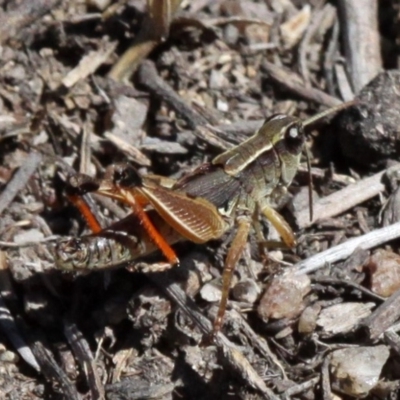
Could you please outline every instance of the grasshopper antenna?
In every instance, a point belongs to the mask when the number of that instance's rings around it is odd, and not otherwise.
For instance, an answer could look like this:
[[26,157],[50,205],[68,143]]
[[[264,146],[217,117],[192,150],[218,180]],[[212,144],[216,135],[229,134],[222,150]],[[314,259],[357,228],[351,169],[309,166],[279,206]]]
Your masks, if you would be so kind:
[[[345,102],[338,105],[330,108],[311,117],[303,121],[303,126],[306,127],[326,117],[327,116],[340,111],[348,108],[359,103],[357,99],[351,101]],[[308,179],[309,183],[308,187],[309,201],[309,207],[310,221],[314,220],[313,219],[313,182],[311,170],[310,154],[308,149],[305,146],[306,163],[307,161]]]
[[306,127],[326,117],[327,116],[340,111],[348,108],[354,105],[358,105],[360,100],[356,99],[354,100],[342,103],[336,106],[332,107],[313,116],[303,121],[303,126]]
[[309,205],[309,209],[310,223],[313,219],[313,181],[311,169],[310,153],[306,146],[305,148],[304,146],[305,151],[306,159],[308,174],[308,185]]

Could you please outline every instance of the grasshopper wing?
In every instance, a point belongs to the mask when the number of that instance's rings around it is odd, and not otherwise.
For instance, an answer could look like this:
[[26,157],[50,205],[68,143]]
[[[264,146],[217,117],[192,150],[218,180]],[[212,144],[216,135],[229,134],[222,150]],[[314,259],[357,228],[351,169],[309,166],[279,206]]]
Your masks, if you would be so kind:
[[150,182],[146,183],[137,190],[143,194],[155,209],[167,223],[171,225],[177,232],[189,240],[198,243],[204,243],[210,240],[218,238],[228,229],[228,225],[220,215],[216,207],[205,199],[199,198],[192,198],[181,192],[168,189]]

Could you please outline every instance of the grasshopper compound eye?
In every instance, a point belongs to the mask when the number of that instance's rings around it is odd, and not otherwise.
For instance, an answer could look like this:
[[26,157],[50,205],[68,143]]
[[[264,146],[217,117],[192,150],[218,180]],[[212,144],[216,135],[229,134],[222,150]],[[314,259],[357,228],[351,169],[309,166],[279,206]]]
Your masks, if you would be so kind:
[[291,153],[300,153],[305,140],[304,132],[302,124],[297,122],[295,122],[286,128],[283,137],[283,141],[287,149]]
[[286,128],[283,136],[285,140],[285,141],[294,143],[298,141],[303,141],[304,139],[304,130],[302,124],[297,122],[295,122]]
[[295,139],[298,138],[299,134],[299,132],[298,127],[291,127],[288,132],[288,137],[293,138],[291,139]]

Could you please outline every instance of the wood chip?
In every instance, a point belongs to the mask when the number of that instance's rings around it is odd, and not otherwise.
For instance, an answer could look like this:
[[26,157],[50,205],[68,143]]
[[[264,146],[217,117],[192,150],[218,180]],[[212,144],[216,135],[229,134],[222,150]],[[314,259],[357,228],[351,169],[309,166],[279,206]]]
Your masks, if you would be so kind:
[[42,157],[39,153],[33,152],[26,158],[26,160],[17,172],[8,183],[6,188],[0,195],[0,215],[7,208],[17,195],[25,186],[40,163],[42,159]]
[[367,317],[371,314],[371,310],[375,305],[375,303],[364,303],[354,302],[351,303],[347,302],[333,305],[322,310],[316,324],[322,328],[321,336],[328,336],[347,333],[353,330],[359,323],[363,319]]
[[76,84],[79,81],[84,79],[93,73],[103,64],[109,59],[111,55],[115,50],[117,46],[117,42],[110,43],[106,41],[102,43],[101,42],[101,46],[98,50],[92,51],[82,58],[77,66],[73,69],[62,79],[62,83],[66,88],[70,88]]
[[280,29],[285,48],[289,49],[299,42],[306,29],[309,25],[311,17],[311,10],[310,5],[306,4],[297,14],[292,17],[287,21],[280,26]]

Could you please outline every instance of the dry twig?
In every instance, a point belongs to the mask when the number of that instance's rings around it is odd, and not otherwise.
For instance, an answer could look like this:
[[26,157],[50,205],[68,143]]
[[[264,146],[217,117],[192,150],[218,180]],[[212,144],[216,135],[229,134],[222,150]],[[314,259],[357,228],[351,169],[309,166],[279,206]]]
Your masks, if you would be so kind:
[[378,229],[361,236],[353,238],[343,243],[312,256],[307,259],[295,264],[298,274],[309,273],[325,266],[347,258],[358,248],[366,249],[370,249],[400,237],[400,222]]
[[37,152],[32,152],[27,158],[23,164],[10,181],[8,182],[7,186],[0,196],[0,215],[11,203],[14,199],[16,195],[22,191],[40,163],[43,157]]
[[298,75],[281,67],[279,67],[269,62],[264,60],[262,66],[265,71],[270,75],[272,79],[276,81],[280,84],[293,92],[299,96],[305,99],[324,105],[328,107],[332,107],[337,105],[341,103],[340,100],[325,93],[318,89],[310,87],[306,87]]
[[109,77],[117,81],[127,81],[135,71],[140,62],[145,59],[158,43],[162,41],[168,33],[169,27],[175,13],[178,9],[182,0],[148,0],[149,12],[144,22],[141,30],[131,47],[127,50],[114,66],[110,72]]
[[329,195],[323,198],[318,199],[313,205],[314,213],[314,217],[311,222],[309,218],[309,210],[305,208],[296,213],[295,216],[297,225],[302,229],[310,226],[322,220],[338,215],[375,196],[385,190],[385,186],[381,181],[383,176],[392,168],[389,168],[370,177],[361,180]]
[[354,90],[356,94],[382,70],[382,64],[380,42],[380,37],[378,29],[378,4],[377,0],[340,0],[339,5],[344,28],[344,37],[346,58],[348,61],[349,71]]
[[368,337],[372,342],[378,339],[380,335],[393,325],[395,321],[397,321],[400,316],[400,290],[398,290],[376,309],[374,311],[370,316],[365,319],[362,325],[365,329],[367,331]]

